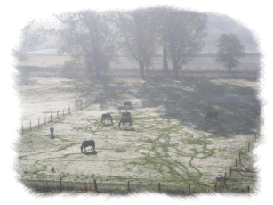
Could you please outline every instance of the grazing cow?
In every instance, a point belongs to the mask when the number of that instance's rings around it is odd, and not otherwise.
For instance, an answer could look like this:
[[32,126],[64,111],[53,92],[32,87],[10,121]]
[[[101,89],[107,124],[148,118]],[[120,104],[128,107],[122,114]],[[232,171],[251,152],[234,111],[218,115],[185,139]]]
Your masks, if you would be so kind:
[[218,111],[210,111],[212,112],[208,112],[206,115],[205,120],[215,118],[213,119],[218,119]]
[[217,181],[220,182],[224,179],[222,175],[217,175],[216,178]]
[[120,106],[119,108],[118,106],[118,111],[120,114],[122,110],[125,110],[127,113],[127,111],[126,107],[122,106]]
[[123,112],[122,114],[122,118],[131,118],[131,113],[129,112]]
[[106,114],[102,114],[101,119],[101,123],[105,125],[106,125],[106,120],[110,121],[108,120],[110,120],[112,126],[113,124],[113,123],[111,115],[108,113]]
[[128,109],[132,109],[132,103],[130,102],[124,102],[124,107],[127,108],[128,106]]
[[81,146],[81,152],[85,152],[85,148],[89,146],[93,147],[92,148],[92,151],[96,150],[95,149],[95,144],[94,140],[90,140],[88,141],[84,141]]
[[123,126],[125,126],[126,122],[127,123],[131,124],[129,125],[132,126],[132,118],[122,118],[119,123],[118,125],[119,129],[122,122]]

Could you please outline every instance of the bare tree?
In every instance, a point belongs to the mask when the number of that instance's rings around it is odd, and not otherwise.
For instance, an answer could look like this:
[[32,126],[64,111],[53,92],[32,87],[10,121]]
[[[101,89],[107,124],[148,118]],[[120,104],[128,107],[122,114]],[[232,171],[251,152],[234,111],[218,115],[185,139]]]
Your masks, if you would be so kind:
[[156,52],[156,45],[157,41],[156,34],[157,36],[156,27],[156,22],[154,18],[151,14],[149,9],[138,9],[131,12],[125,12],[117,14],[117,26],[119,30],[120,36],[122,40],[122,44],[127,56],[130,56],[138,62],[142,79],[145,79],[144,72],[145,64],[147,67],[151,65],[151,61],[153,56]]
[[163,70],[167,75],[169,70],[168,67],[168,53],[167,49],[168,45],[167,34],[167,17],[169,10],[170,12],[170,7],[165,7],[157,6],[159,7],[154,7],[150,9],[152,14],[156,20],[156,25],[158,28],[154,31],[158,32],[158,43],[161,48],[162,48],[163,58]]
[[115,35],[111,35],[114,33],[114,29],[111,23],[109,13],[101,13],[93,11],[82,11],[80,12],[71,12],[60,14],[58,17],[60,21],[64,24],[64,28],[59,31],[59,33],[64,42],[64,44],[61,49],[61,52],[65,52],[69,53],[72,57],[74,62],[82,61],[85,67],[87,75],[99,78],[101,77],[101,72],[105,72],[109,68],[109,63],[115,56]]
[[173,65],[173,73],[174,77],[178,78],[178,72],[181,68],[181,66],[188,63],[195,55],[198,52],[203,48],[204,44],[203,38],[204,38],[206,34],[204,30],[206,25],[207,16],[205,14],[194,12],[181,11],[173,9],[169,9],[166,13],[164,18],[165,18],[166,33],[168,49],[169,50]]

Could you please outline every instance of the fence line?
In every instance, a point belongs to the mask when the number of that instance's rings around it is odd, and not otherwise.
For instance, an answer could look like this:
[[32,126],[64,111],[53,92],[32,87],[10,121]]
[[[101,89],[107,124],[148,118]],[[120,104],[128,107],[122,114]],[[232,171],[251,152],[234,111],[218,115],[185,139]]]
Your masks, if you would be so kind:
[[[51,112],[50,116],[50,120],[48,121],[46,121],[46,115],[43,119],[43,124],[40,123],[40,118],[37,119],[38,123],[37,121],[37,127],[41,127],[43,125],[47,125],[45,124],[53,122],[53,112]],[[36,126],[32,126],[33,124],[31,122],[31,118],[30,120],[29,126],[28,129],[25,125],[24,127],[24,123],[22,123],[21,130],[22,135],[24,132],[29,130],[30,131]],[[60,119],[59,116],[59,111],[57,111],[56,119]],[[68,111],[67,114],[70,114],[70,104],[68,108],[67,107]],[[63,118],[64,116],[65,112],[64,114],[64,108],[63,111]]]
[[[239,159],[235,161],[235,169],[230,166],[229,171],[229,175],[230,179],[232,176],[232,172],[236,172],[238,173],[242,172],[249,173],[253,173],[254,175],[254,176],[247,176],[250,177],[255,177],[255,175],[257,172],[252,170],[248,170],[238,169],[238,161],[240,165],[241,163],[241,155],[244,155],[244,159],[247,152],[250,152],[250,144],[252,144],[248,142],[247,145],[247,151],[244,152],[240,151],[238,157]],[[254,143],[258,142],[255,140],[260,137],[260,127],[254,134]],[[224,186],[226,186],[227,174],[227,172],[225,172],[225,176],[221,178],[221,182],[222,181],[224,182]],[[251,192],[250,191],[250,187],[251,186],[247,185],[247,193]],[[214,186],[214,191],[217,187],[217,179],[216,182]]]
[[[69,107],[60,111],[60,110],[53,112],[51,110],[50,116],[50,120],[48,121],[46,120],[46,116],[44,117],[43,124],[40,123],[40,118],[37,119],[37,123],[36,126],[39,127],[48,123],[49,123],[53,122],[54,118],[54,112],[56,115],[56,119],[59,120],[61,116],[60,112],[62,112],[62,117],[65,117],[65,115],[69,115],[74,112],[78,113],[76,112],[79,110],[81,110],[82,112],[83,109],[88,107],[94,103],[98,102],[102,102],[104,100],[108,98],[107,94],[99,94],[94,97],[90,97],[87,101],[85,98],[83,102],[82,98],[78,101],[80,102],[76,101],[75,111],[72,111],[69,103]],[[22,123],[21,130],[22,135],[24,132],[29,130],[30,132],[34,127],[30,118],[29,126],[24,126],[24,123]],[[67,109],[67,113],[66,111]]]
[[223,189],[223,187],[212,186],[211,184],[207,184],[191,185],[192,184],[184,185],[174,185],[163,183],[157,182],[159,183],[154,182],[153,184],[149,183],[133,183],[129,181],[126,182],[114,183],[103,182],[99,183],[94,178],[93,182],[76,182],[64,181],[61,176],[58,180],[53,181],[47,180],[21,180],[27,187],[36,192],[67,192],[71,191],[76,192],[82,192],[105,193],[125,193],[142,192],[146,191],[156,193],[162,193],[185,194],[208,193],[229,193],[250,193],[250,186],[242,184],[242,186],[231,189]]
[[[36,126],[38,127],[42,127],[40,126],[45,125],[54,121],[54,116],[56,116],[55,121],[56,119],[58,120],[62,118],[60,117],[65,117],[65,115],[69,115],[74,112],[78,112],[76,111],[80,110],[82,111],[85,107],[86,108],[96,102],[101,102],[106,96],[104,96],[100,94],[101,95],[98,95],[94,98],[89,98],[89,100],[81,100],[78,102],[76,102],[75,110],[73,111],[71,110],[70,103],[67,109],[64,109],[53,112],[51,111],[49,118],[49,120],[45,119],[47,118],[46,114],[45,117],[43,119],[43,124],[41,124],[40,119],[40,118],[37,119],[37,123]],[[21,127],[21,131],[22,135],[25,131],[30,131],[34,128],[32,120],[30,118],[29,125],[30,126],[25,126],[25,124],[23,122]],[[62,114],[59,113],[61,112]],[[54,115],[55,114],[57,115]]]
[[[210,71],[214,73],[214,74],[209,74],[211,79],[212,78],[218,78],[220,73],[223,78],[227,78],[225,79],[246,77],[244,72],[246,71],[245,68],[238,68],[233,71],[237,73],[233,76],[226,76],[225,73],[225,72],[229,72],[224,68],[214,67],[205,67],[201,68],[200,66],[196,66],[195,68],[193,67],[189,69],[190,68],[185,68],[181,70],[179,70],[179,76],[182,76],[187,75],[184,77],[190,77],[188,76],[196,77],[205,78],[204,72]],[[56,67],[48,67],[46,68],[38,67],[34,66],[22,66],[22,69],[27,69],[29,72],[29,77],[41,77],[45,78],[50,77],[61,77],[60,70],[60,68]],[[123,67],[110,69],[104,76],[106,77],[117,78],[136,78],[140,79],[141,77],[140,71],[139,68],[134,66],[129,68]],[[159,76],[165,76],[164,71],[161,69],[154,69],[151,67],[150,71],[144,70],[145,75],[147,78],[151,74],[152,77]],[[249,70],[249,66],[247,71],[252,72],[259,72],[260,69],[255,67]],[[173,71],[172,67],[170,67],[168,71],[172,76],[172,71]],[[215,75],[215,70],[221,72],[216,74]],[[225,76],[223,76],[222,75],[224,74]]]

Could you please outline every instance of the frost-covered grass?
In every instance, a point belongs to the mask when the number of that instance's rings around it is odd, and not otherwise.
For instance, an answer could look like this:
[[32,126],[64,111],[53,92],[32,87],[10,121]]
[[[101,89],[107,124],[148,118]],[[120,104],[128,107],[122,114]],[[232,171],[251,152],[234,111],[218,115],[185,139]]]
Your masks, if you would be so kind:
[[[114,80],[110,86],[115,87],[117,98],[110,99],[103,104],[95,103],[81,111],[74,112],[50,123],[24,132],[20,137],[17,147],[19,163],[16,169],[23,179],[37,179],[58,180],[60,176],[66,181],[76,181],[91,182],[95,179],[105,181],[160,182],[166,182],[197,185],[201,183],[209,184],[213,182],[216,175],[228,172],[241,150],[245,150],[257,127],[255,121],[260,115],[259,101],[255,99],[257,82],[249,82],[243,79],[237,81],[197,79],[194,81],[185,79],[181,81],[153,82],[154,86],[144,82],[136,87],[117,86]],[[89,92],[75,92],[74,83],[68,83],[63,79],[39,79],[36,86],[27,86],[19,88],[21,100],[25,102],[24,111],[29,112],[36,105],[34,112],[39,113],[52,110],[55,105],[55,111],[65,102],[69,103],[79,96],[88,96]],[[134,131],[125,131],[118,128],[118,123],[121,117],[116,108],[127,100],[132,102],[134,107],[131,111]],[[81,142],[91,139],[96,142],[96,154],[83,154],[80,150]],[[111,113],[115,125],[104,127],[100,121],[102,113]],[[204,121],[205,113],[211,110],[219,110],[219,120]],[[54,139],[51,139],[49,128],[54,127]],[[86,150],[90,152],[90,147]]]
[[17,86],[17,90],[20,108],[21,110],[21,122],[25,127],[29,127],[30,119],[32,122],[32,126],[37,126],[39,118],[42,125],[46,116],[46,121],[49,121],[51,113],[52,112],[54,117],[57,118],[57,110],[61,116],[64,110],[67,114],[69,105],[73,111],[77,95],[75,87],[73,81],[63,78],[35,78],[36,84],[33,86]]

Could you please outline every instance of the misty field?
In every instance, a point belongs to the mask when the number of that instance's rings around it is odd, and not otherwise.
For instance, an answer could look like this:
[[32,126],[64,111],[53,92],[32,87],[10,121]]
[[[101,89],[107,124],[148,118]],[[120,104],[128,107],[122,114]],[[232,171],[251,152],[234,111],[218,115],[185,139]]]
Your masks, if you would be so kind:
[[[214,181],[216,175],[228,172],[230,166],[233,166],[239,152],[247,149],[247,143],[253,141],[253,135],[257,131],[261,105],[257,97],[260,91],[257,71],[237,71],[233,77],[226,71],[186,71],[181,74],[181,81],[164,78],[153,78],[148,82],[131,78],[114,79],[106,86],[97,85],[86,82],[79,82],[63,78],[35,78],[36,85],[18,86],[22,111],[21,121],[26,125],[25,130],[20,136],[17,143],[18,161],[16,169],[21,179],[27,179],[58,180],[61,176],[64,181],[76,182],[91,182],[95,179],[102,182],[108,181],[115,182],[141,182],[154,183],[161,182],[184,185],[190,184],[194,185],[203,184],[210,186]],[[124,101],[131,101],[133,106],[131,113],[133,121],[132,130],[126,131],[117,127],[121,116],[118,112],[117,107],[122,106]],[[59,118],[38,127],[36,122],[39,117],[49,119],[49,113],[59,111],[61,112],[70,105],[72,114],[60,114]],[[81,153],[80,147],[84,140],[92,140],[96,142],[96,153],[90,153],[91,146],[87,148],[88,154]],[[102,113],[110,113],[113,119],[113,126],[104,126],[101,122]],[[77,108],[76,99],[80,99],[87,102],[92,98],[92,104],[81,109]],[[212,119],[205,121],[206,113],[214,110],[219,112],[218,120]],[[31,131],[27,129],[30,118],[33,122]],[[54,139],[52,139],[49,128],[54,127]],[[246,168],[254,170],[253,163],[248,163]],[[103,94],[108,97],[96,99],[99,94]],[[251,178],[251,183],[256,180]]]

